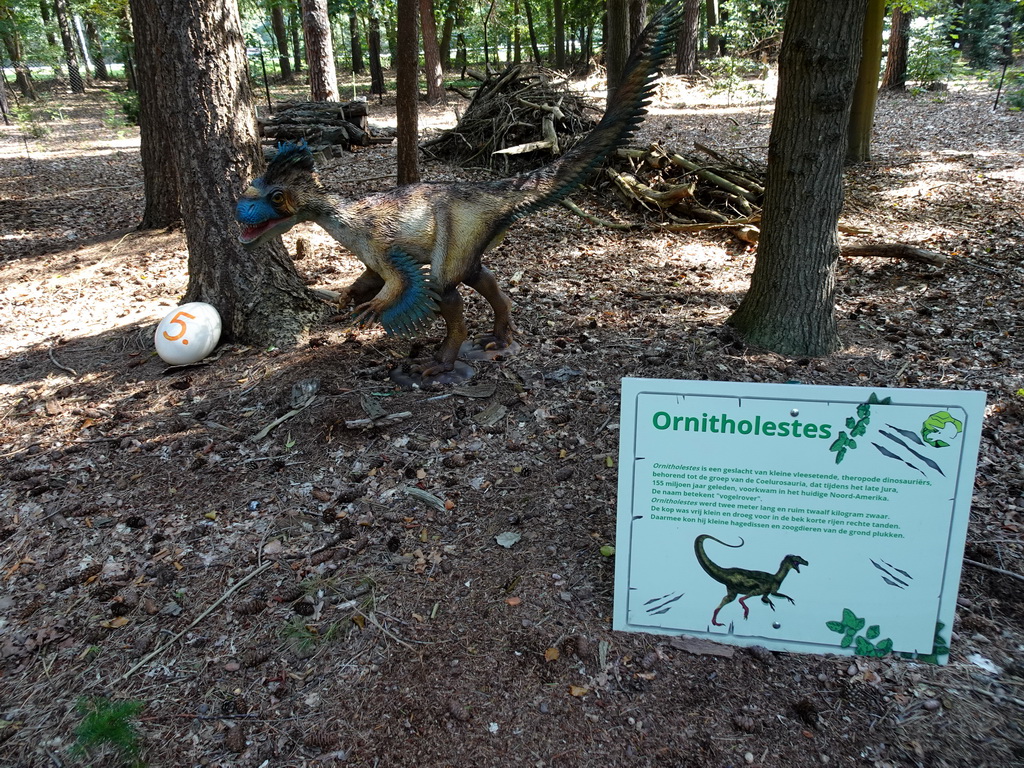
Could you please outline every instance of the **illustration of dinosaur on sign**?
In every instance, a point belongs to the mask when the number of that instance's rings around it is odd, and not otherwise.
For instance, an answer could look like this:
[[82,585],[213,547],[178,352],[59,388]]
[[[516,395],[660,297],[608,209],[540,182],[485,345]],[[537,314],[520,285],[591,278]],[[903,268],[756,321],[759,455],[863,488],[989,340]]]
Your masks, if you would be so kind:
[[791,554],[784,557],[776,573],[735,568],[723,568],[711,560],[704,551],[704,541],[709,539],[730,548],[738,548],[743,546],[745,542],[741,537],[739,545],[730,545],[712,536],[704,534],[697,537],[694,542],[695,553],[701,567],[715,580],[725,585],[727,589],[727,593],[713,613],[712,622],[713,626],[725,626],[717,620],[720,610],[738,597],[744,612],[744,620],[749,617],[749,608],[745,602],[749,597],[760,596],[763,603],[776,610],[770,596],[786,599],[794,603],[792,598],[778,591],[783,581],[791,570],[799,571],[801,565],[805,566],[809,564],[804,558]]

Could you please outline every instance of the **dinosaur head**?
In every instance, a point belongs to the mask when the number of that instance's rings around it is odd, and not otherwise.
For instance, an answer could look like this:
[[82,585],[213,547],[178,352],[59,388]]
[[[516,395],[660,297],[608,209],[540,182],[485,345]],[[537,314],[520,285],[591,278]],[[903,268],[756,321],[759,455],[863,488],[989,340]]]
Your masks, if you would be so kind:
[[806,566],[810,564],[803,557],[795,555],[787,555],[783,561],[784,564],[788,564],[792,569],[799,573],[800,571],[800,566]]
[[313,156],[305,142],[281,144],[276,155],[269,164],[263,176],[254,180],[243,193],[236,206],[236,218],[241,226],[240,240],[243,244],[251,246],[283,233],[299,222],[316,219],[321,208],[325,192],[316,175]]

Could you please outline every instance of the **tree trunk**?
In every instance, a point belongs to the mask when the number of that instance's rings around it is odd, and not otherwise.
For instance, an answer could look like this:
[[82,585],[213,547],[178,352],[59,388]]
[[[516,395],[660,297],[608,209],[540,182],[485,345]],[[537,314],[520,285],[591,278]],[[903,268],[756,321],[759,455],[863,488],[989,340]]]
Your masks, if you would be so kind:
[[292,41],[293,72],[297,74],[303,71],[304,54],[302,49],[301,20],[300,22],[301,12],[299,4],[299,0],[292,0],[289,5],[289,25]]
[[722,36],[717,28],[721,20],[719,9],[719,0],[706,0],[705,6],[706,10],[706,17],[708,29],[708,54],[709,58],[718,58],[722,52]]
[[84,27],[80,14],[72,14],[71,19],[73,30],[73,34],[76,40],[78,53],[80,54],[85,74],[85,80],[89,83],[92,76],[90,73],[94,71],[90,53],[86,39]]
[[134,53],[135,44],[131,20],[131,12],[129,7],[125,7],[118,17],[118,39],[121,45],[127,89],[132,92],[138,92],[137,74]]
[[417,0],[397,0],[398,29],[396,75],[396,114],[398,141],[397,152],[397,180],[399,185],[414,183],[420,180],[418,161],[418,41]]
[[356,74],[362,74],[365,70],[362,47],[359,34],[358,19],[355,13],[350,13],[349,18],[351,55],[352,59],[352,71]]
[[41,19],[44,27],[47,44],[52,47],[56,47],[56,38],[51,25],[51,14],[50,9],[52,0],[39,0],[39,7]]
[[68,68],[69,81],[72,93],[80,94],[85,92],[85,86],[79,70],[78,59],[67,10],[66,0],[55,0],[54,7],[65,55],[65,61]]
[[564,0],[553,0],[554,24],[554,67],[558,70],[564,70],[566,65],[565,15]]
[[427,87],[427,102],[432,105],[446,102],[434,14],[432,0],[419,0],[419,8],[425,67],[425,75]]
[[685,0],[683,18],[678,32],[676,52],[676,74],[692,75],[696,72],[697,62],[699,7],[700,0]]
[[372,0],[368,6],[369,16],[368,51],[371,76],[370,93],[374,95],[384,95],[386,89],[381,58],[381,51],[380,24],[375,5]]
[[892,12],[889,42],[886,64],[881,86],[882,90],[899,91],[904,91],[906,87],[909,45],[909,34],[911,18],[911,14],[898,7],[894,7]]
[[3,41],[8,57],[12,63],[15,74],[15,83],[24,98],[29,99],[35,99],[36,95],[30,69],[23,59],[23,46],[14,17],[13,12],[9,6],[0,6],[0,37]]
[[110,79],[104,58],[104,53],[101,38],[97,29],[91,17],[86,19],[86,34],[90,48],[94,58],[94,66],[95,76],[98,80],[105,81]]
[[628,0],[629,14],[629,48],[633,46],[648,22],[648,4],[647,0]]
[[837,224],[843,198],[842,173],[850,111],[867,0],[833,0],[827,4],[810,0],[790,0],[780,57],[779,87],[769,144],[765,199],[757,258],[749,291],[729,321],[749,343],[787,355],[825,355],[841,347],[835,313],[836,289],[835,269],[839,254]]
[[336,101],[339,97],[338,85],[334,60],[330,21],[327,8],[327,0],[302,0],[302,21],[306,47],[312,101]]
[[629,50],[629,17],[627,0],[606,0],[607,14],[607,26],[604,44],[604,54],[607,77],[607,90],[609,99],[622,79],[624,66]]
[[539,66],[542,64],[542,58],[539,49],[530,0],[523,0],[527,23],[529,37],[535,63]]
[[279,62],[282,78],[286,83],[293,80],[288,48],[287,29],[282,5],[278,2],[271,7],[271,25],[279,55]]
[[129,5],[134,35],[134,45],[139,54],[135,70],[136,82],[139,98],[140,151],[143,170],[145,208],[139,229],[162,229],[179,224],[181,217],[175,161],[170,148],[174,140],[173,133],[175,129],[168,117],[174,108],[166,88],[163,55],[163,31],[156,26],[159,22],[152,0],[131,0]]
[[519,0],[514,0],[513,7],[513,36],[512,40],[513,46],[513,63],[517,65],[521,64],[521,45],[520,22],[520,5]]
[[145,17],[159,37],[157,47],[139,53],[154,58],[163,77],[164,103],[172,110],[163,116],[170,125],[168,150],[172,153],[181,195],[182,213],[188,248],[189,282],[184,301],[208,301],[220,310],[224,340],[260,346],[293,344],[310,324],[322,316],[323,304],[307,289],[279,239],[247,251],[239,242],[234,216],[235,201],[263,161],[257,137],[241,25],[235,0],[131,0],[137,25]]
[[862,54],[860,58],[857,81],[853,97],[848,138],[847,161],[853,163],[870,161],[871,157],[871,137],[878,94],[883,32],[886,6],[886,0],[868,0],[861,45]]

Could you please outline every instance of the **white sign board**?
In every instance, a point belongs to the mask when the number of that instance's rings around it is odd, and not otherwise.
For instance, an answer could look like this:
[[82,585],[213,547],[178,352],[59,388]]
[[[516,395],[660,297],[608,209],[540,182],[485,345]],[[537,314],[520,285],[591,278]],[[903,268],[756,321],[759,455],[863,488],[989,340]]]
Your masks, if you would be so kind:
[[983,392],[868,388],[639,379],[623,379],[616,557],[614,629],[701,636],[727,643],[789,651],[877,656],[896,653],[940,663],[946,660],[966,534],[985,399]]

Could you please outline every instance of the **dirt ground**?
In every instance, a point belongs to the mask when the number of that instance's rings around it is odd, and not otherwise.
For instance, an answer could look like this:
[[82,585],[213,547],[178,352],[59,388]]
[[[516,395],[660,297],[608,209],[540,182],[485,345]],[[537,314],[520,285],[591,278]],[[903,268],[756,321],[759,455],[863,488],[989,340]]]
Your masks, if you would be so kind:
[[[409,351],[408,343],[336,323],[314,328],[307,342],[293,349],[222,347],[208,364],[170,371],[153,353],[153,325],[176,304],[187,283],[185,243],[180,232],[136,232],[143,206],[137,131],[113,128],[101,90],[70,98],[29,126],[0,127],[0,473],[0,765],[12,766],[117,765],[123,760],[109,745],[94,745],[89,758],[73,755],[81,696],[143,703],[135,719],[141,758],[153,766],[878,766],[1024,766],[1024,481],[1022,271],[1024,139],[1021,114],[992,109],[992,92],[980,84],[950,90],[880,98],[874,162],[851,169],[843,223],[863,233],[844,242],[906,242],[950,255],[942,268],[893,259],[843,259],[840,264],[842,352],[826,359],[792,359],[746,347],[723,325],[748,285],[754,250],[723,233],[681,234],[609,231],[558,207],[518,223],[489,262],[514,299],[522,351],[506,361],[481,365],[471,385],[440,394],[397,390],[386,375]],[[614,559],[601,550],[614,543],[619,379],[624,376],[985,390],[988,405],[949,665],[692,646],[673,638],[611,631]],[[641,138],[688,150],[695,141],[763,161],[770,124],[770,103],[668,82]],[[328,185],[350,195],[388,187],[395,149],[377,146],[333,161],[322,175]],[[360,271],[321,231],[305,226],[285,238],[308,237],[311,253],[296,264],[312,285],[339,290]],[[631,216],[606,191],[574,196],[580,207],[608,218]],[[454,122],[452,110],[424,110],[424,133]],[[295,386],[317,388],[312,404],[294,409]],[[470,297],[468,315],[485,329],[486,309]],[[464,173],[429,163],[425,179]],[[374,104],[371,121],[389,123],[392,108]],[[522,535],[510,549],[495,542],[504,531]],[[345,425],[385,414],[373,427]]]

